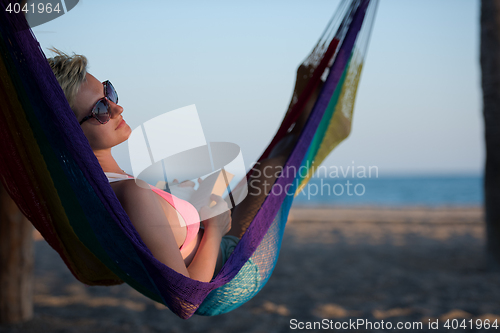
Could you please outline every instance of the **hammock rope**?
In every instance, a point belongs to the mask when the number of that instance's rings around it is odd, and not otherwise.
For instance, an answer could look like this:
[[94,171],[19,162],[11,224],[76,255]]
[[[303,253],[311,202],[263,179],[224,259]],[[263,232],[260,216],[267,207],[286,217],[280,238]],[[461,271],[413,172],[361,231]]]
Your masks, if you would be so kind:
[[[207,283],[190,279],[164,265],[156,259],[142,241],[113,192],[58,84],[37,41],[22,15],[5,12],[9,0],[0,0],[0,139],[3,143],[0,162],[0,179],[20,209],[61,257],[76,278],[87,285],[111,285],[125,282],[148,297],[167,306],[181,318],[188,318],[194,314],[213,315],[228,312],[246,302],[262,288],[270,277],[276,263],[287,218],[293,199],[286,191],[270,192],[232,254],[214,279]],[[303,63],[311,68],[309,80],[303,91],[296,91],[289,109],[277,133],[259,160],[263,161],[301,115],[302,110],[321,80],[326,77],[323,87],[303,130],[284,167],[295,167],[321,161],[350,131],[354,99],[377,0],[344,0],[311,54]],[[302,187],[315,170],[310,167],[306,176],[283,172],[272,188],[290,188],[294,194],[299,190],[297,179]]]

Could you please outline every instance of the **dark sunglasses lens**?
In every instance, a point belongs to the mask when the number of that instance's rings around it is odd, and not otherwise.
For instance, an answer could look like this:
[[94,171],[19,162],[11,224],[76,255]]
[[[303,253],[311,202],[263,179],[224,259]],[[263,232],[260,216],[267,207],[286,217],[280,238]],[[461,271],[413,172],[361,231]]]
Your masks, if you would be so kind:
[[112,84],[108,81],[106,83],[106,97],[111,101],[116,104],[118,103],[118,96]]
[[109,119],[108,104],[104,101],[106,100],[100,100],[95,106],[93,110],[93,113],[100,122],[105,123],[109,121]]

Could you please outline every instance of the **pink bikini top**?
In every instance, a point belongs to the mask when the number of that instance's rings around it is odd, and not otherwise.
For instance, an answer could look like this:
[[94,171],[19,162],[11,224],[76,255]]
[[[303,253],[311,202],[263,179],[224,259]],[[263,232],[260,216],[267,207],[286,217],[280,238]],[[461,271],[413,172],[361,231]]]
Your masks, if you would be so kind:
[[[200,223],[199,215],[195,207],[188,202],[177,197],[154,186],[150,185],[151,189],[169,203],[177,212],[182,218],[178,220],[181,226],[185,226],[187,233],[186,238],[180,249],[181,250],[188,244],[197,237],[199,231]],[[114,182],[129,179],[135,179],[131,176],[115,173],[105,172],[109,182]]]

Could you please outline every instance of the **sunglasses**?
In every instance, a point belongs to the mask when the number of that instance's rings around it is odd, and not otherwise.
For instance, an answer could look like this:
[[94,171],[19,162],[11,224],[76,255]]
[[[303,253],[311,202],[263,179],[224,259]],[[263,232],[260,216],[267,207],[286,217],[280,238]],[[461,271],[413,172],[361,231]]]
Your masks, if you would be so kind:
[[110,101],[116,104],[118,103],[118,96],[113,86],[109,81],[103,82],[104,92],[105,97],[98,100],[92,109],[91,114],[85,117],[80,121],[80,126],[84,122],[92,118],[94,118],[102,124],[106,124],[110,119],[110,114],[109,110],[110,108],[109,101]]

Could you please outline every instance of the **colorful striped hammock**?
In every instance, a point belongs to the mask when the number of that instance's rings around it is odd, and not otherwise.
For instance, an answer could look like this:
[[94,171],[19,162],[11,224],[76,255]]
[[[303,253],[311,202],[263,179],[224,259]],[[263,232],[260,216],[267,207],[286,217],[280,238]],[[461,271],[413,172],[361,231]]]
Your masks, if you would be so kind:
[[[194,314],[213,315],[227,312],[241,305],[255,295],[267,282],[277,261],[282,237],[293,197],[282,191],[272,191],[267,197],[241,240],[217,276],[209,283],[192,280],[174,271],[154,258],[137,233],[113,192],[57,82],[38,43],[23,15],[5,12],[9,0],[0,0],[0,135],[1,145],[0,174],[3,184],[20,209],[61,257],[77,279],[88,285],[112,285],[125,282],[146,296],[167,306],[181,318],[188,318]],[[282,173],[273,186],[283,188],[289,185],[297,194],[312,175],[314,170],[335,146],[349,135],[355,96],[378,0],[343,0],[318,43],[304,64],[313,70],[303,91],[295,91],[289,110],[273,140],[259,160],[266,158],[272,149],[286,134],[291,125],[298,119],[305,104],[323,77],[325,83],[304,128],[284,168],[306,166],[307,174]]]

